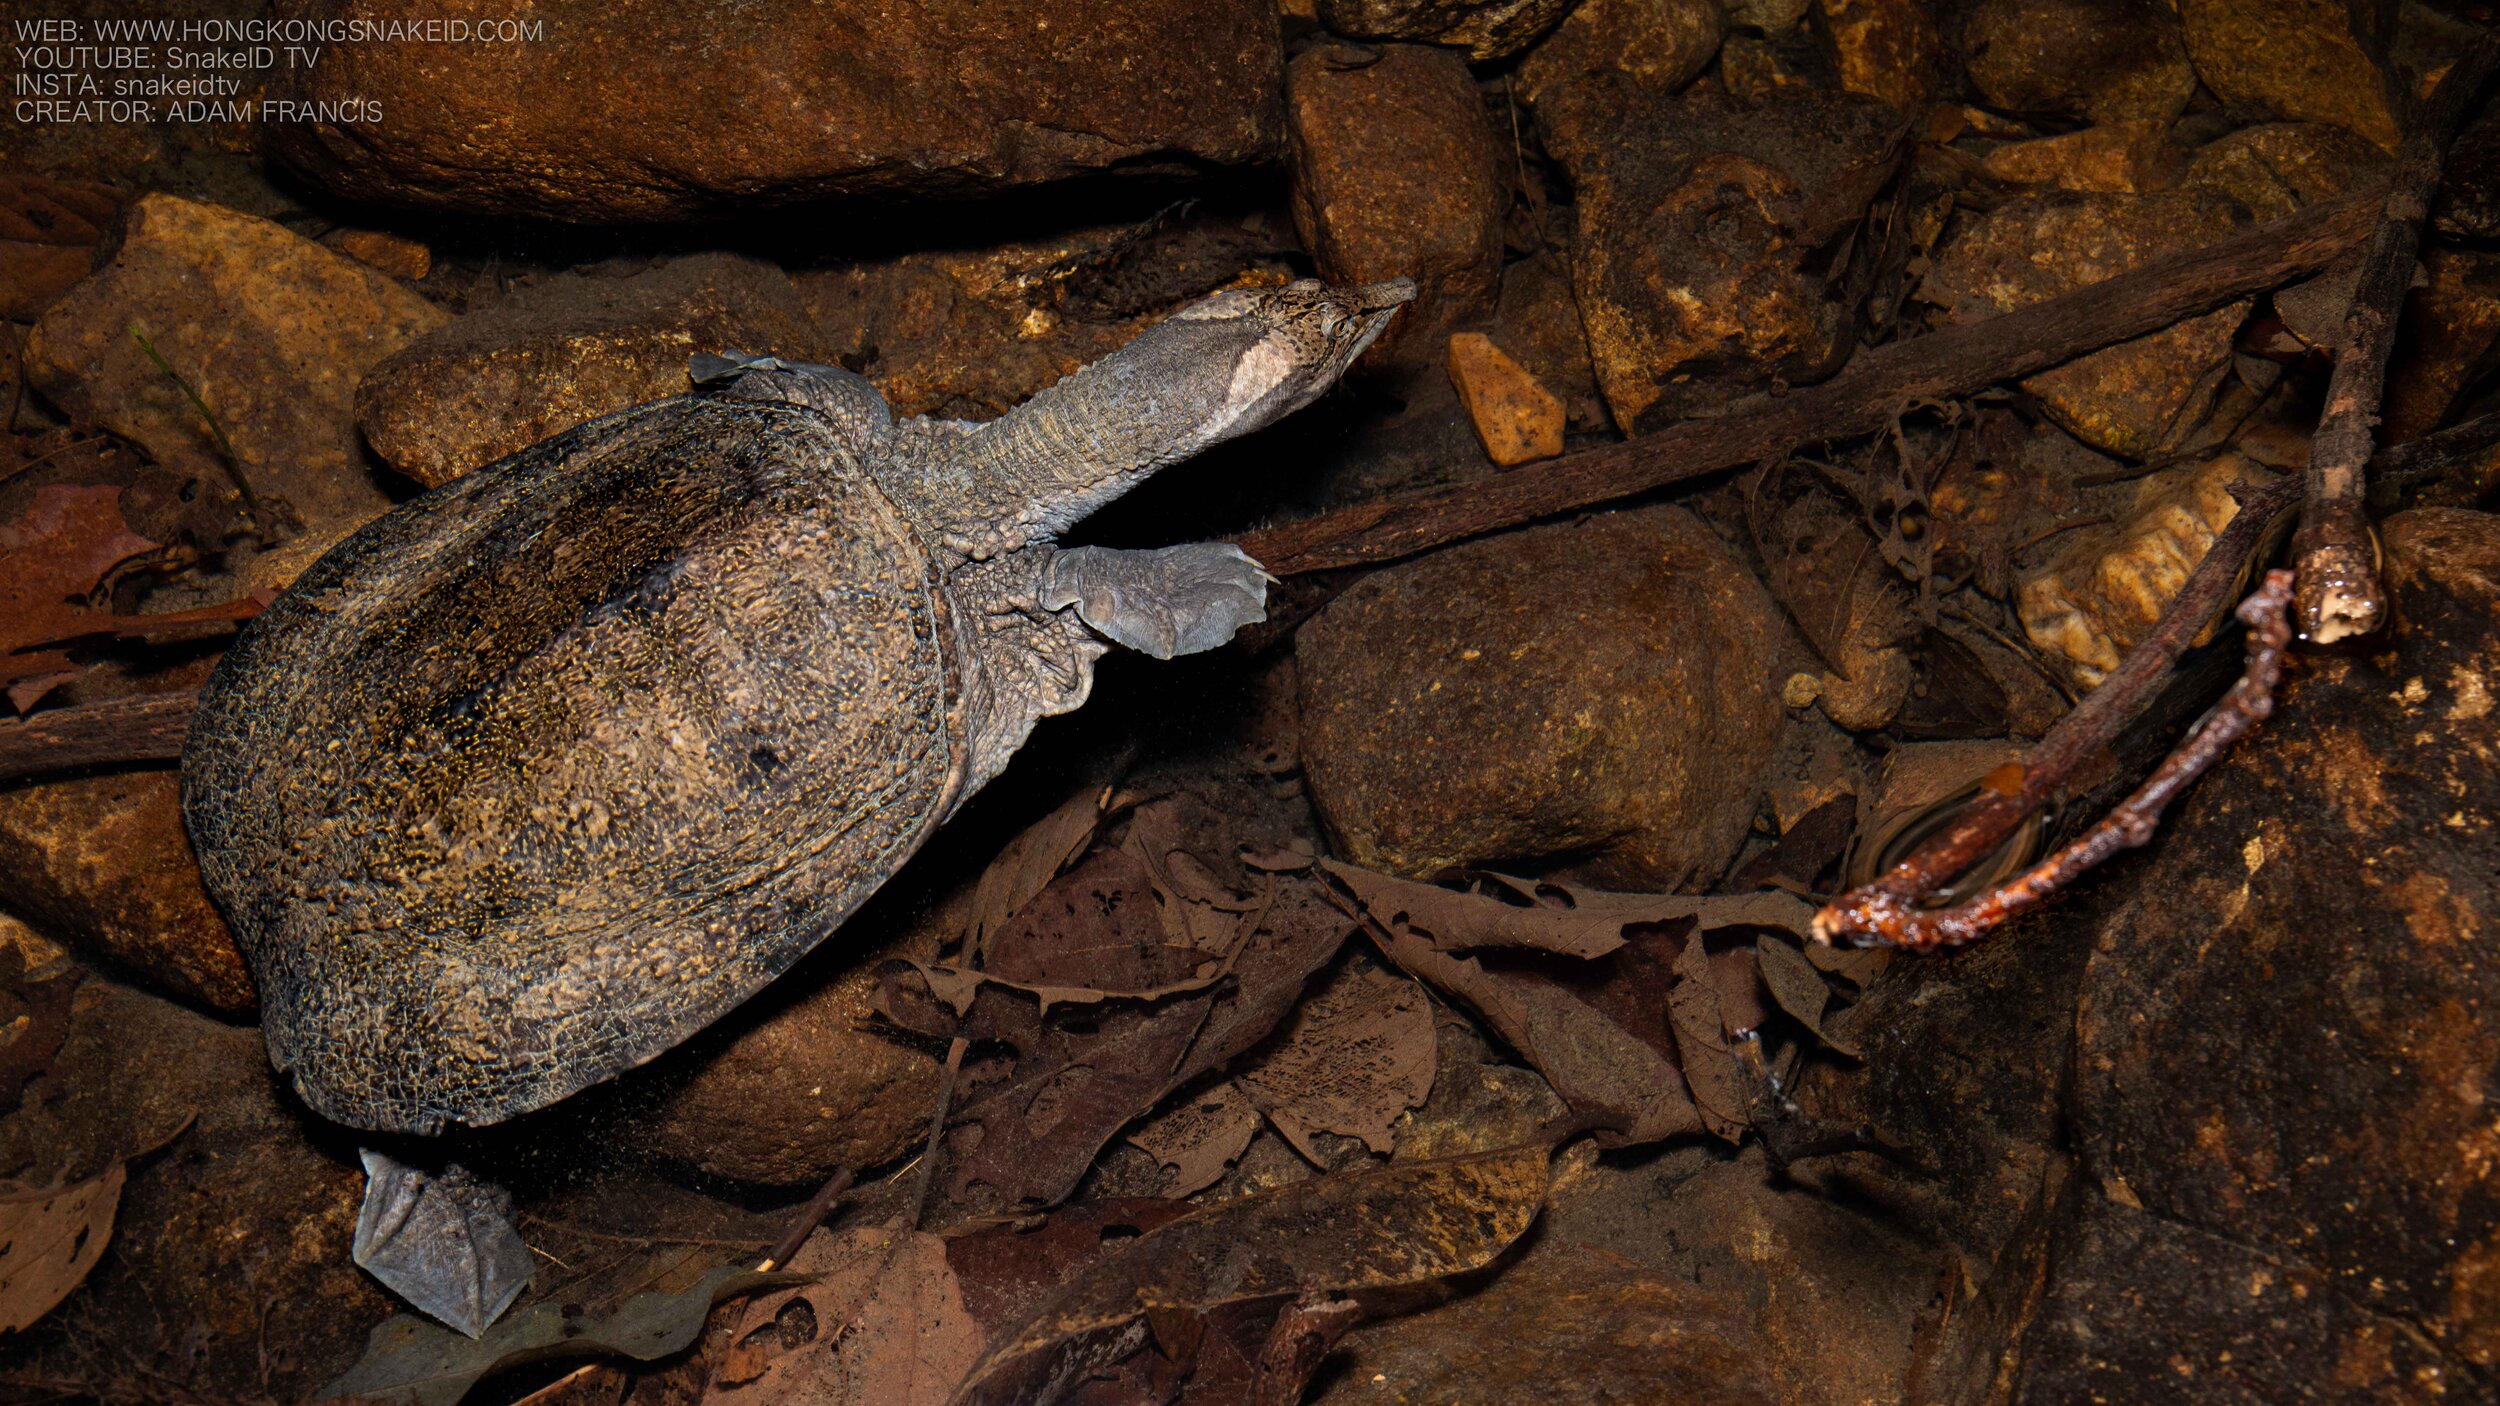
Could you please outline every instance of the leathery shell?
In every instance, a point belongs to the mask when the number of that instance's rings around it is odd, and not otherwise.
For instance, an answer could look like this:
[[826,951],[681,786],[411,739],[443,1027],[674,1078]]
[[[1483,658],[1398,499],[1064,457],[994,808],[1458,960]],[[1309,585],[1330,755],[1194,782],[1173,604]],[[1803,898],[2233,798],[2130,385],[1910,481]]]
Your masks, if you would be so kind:
[[855,909],[946,814],[963,782],[966,742],[951,608],[926,548],[823,420],[790,406],[692,398],[648,405],[579,427],[395,510],[331,552],[242,634],[202,695],[184,758],[185,810],[205,876],[259,977],[270,1054],[316,1111],[352,1126],[418,1132],[493,1122],[544,1105],[650,1058],[706,1025],[775,977]]

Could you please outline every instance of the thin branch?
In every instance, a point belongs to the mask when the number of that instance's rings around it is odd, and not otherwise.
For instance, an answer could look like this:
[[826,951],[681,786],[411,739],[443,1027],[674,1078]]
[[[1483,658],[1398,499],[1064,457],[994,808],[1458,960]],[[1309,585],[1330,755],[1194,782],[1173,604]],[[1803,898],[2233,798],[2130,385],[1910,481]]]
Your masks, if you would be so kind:
[[2405,299],[2412,283],[2422,224],[2437,187],[2449,139],[2500,62],[2500,39],[2486,38],[2449,69],[2404,143],[2395,179],[2368,247],[2345,321],[2320,423],[2312,441],[2306,502],[2293,550],[2298,576],[2297,620],[2302,639],[2321,644],[2373,632],[2386,618],[2386,599],[2378,574],[2375,544],[2363,506],[2366,473],[2383,398],[2386,368]]
[[2293,572],[2278,568],[2238,607],[2238,618],[2250,628],[2244,675],[2188,740],[2163,762],[2146,782],[2089,831],[2018,878],[1958,907],[1932,910],[1874,884],[1845,895],[1815,914],[1813,931],[1826,944],[1843,939],[1927,951],[1971,942],[2036,906],[2118,852],[2147,844],[2167,806],[2247,733],[2271,715],[2292,630],[2288,616],[2293,590]]
[[1490,479],[1400,495],[1249,533],[1235,540],[1278,576],[1399,559],[1444,544],[1644,492],[1788,452],[1797,446],[1878,431],[1910,400],[1960,397],[1996,382],[2017,379],[2316,271],[2362,240],[2380,205],[2374,199],[2321,203],[2202,248],[2166,256],[2104,281],[2007,313],[1863,351],[1832,379],[1773,398],[1755,398],[1721,417],[1685,421],[1656,434],[1568,456]]
[[2151,632],[2129,651],[2116,670],[2052,727],[2024,758],[2021,782],[2011,794],[1986,791],[1944,831],[1873,882],[1840,896],[1815,917],[1816,929],[1828,941],[1847,939],[1889,940],[1887,930],[1904,930],[1900,913],[1920,913],[1922,903],[1997,849],[2030,814],[2058,794],[2082,765],[2116,740],[2148,707],[2178,658],[2227,604],[2241,570],[2295,499],[2299,481],[2282,475],[2234,488],[2241,503]]

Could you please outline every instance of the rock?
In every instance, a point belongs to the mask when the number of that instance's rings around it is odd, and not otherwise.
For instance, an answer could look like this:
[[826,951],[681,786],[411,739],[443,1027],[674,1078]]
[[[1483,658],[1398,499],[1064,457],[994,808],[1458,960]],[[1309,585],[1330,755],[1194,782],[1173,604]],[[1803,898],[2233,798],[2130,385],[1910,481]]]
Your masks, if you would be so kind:
[[2245,476],[2253,484],[2268,472],[2237,453],[2224,453],[2202,464],[2184,464],[2141,479],[2132,512],[2123,522],[2078,531],[2040,571],[2019,581],[2016,607],[2026,635],[2049,659],[2064,663],[2077,683],[2095,685],[2119,664],[2125,652],[2148,634],[2239,507],[2230,487]]
[[1969,80],[1992,108],[2026,117],[2082,119],[2095,123],[2168,122],[2182,112],[2197,89],[2174,7],[2161,0],[1978,0],[1963,28],[1962,51]]
[[2384,63],[2395,5],[2375,0],[2179,0],[2180,25],[2190,58],[2202,82],[2231,107],[2271,118],[2334,123],[2350,129],[2392,152],[2400,138],[2393,83]]
[[[16,1179],[84,1178],[118,1159],[130,1162],[110,1248],[72,1300],[13,1345],[53,1344],[55,1365],[78,1368],[97,1396],[119,1395],[113,1381],[179,1381],[186,1396],[199,1400],[306,1399],[355,1360],[369,1331],[397,1306],[352,1263],[349,1252],[363,1185],[350,1145],[322,1146],[296,1106],[281,1097],[257,1030],[228,1025],[98,977],[79,988],[63,1045],[20,1109],[0,1119],[0,1165]],[[80,1347],[98,1340],[114,1345],[102,1362]]]
[[[2159,255],[2200,246],[2238,229],[2238,208],[2210,189],[2189,188],[2147,196],[2023,197],[1959,217],[1921,285],[1920,296],[1965,322],[2016,308],[2112,277]],[[2151,457],[2193,428],[2230,364],[2234,333],[2251,305],[2244,300],[2026,378],[2022,383],[2062,427],[2095,448],[2136,458]]]
[[1562,453],[1565,418],[1563,402],[1483,334],[1467,333],[1449,339],[1447,368],[1472,424],[1492,461],[1506,468]]
[[689,359],[698,353],[737,350],[826,363],[835,358],[788,277],[772,265],[737,255],[700,253],[637,269],[602,266],[555,275],[419,338],[373,368],[356,391],[356,417],[376,455],[425,486],[437,485],[602,414],[689,390]]
[[[2421,1359],[2386,1335],[2424,1334],[2461,1390],[2500,1364],[2500,1171],[2490,1110],[2500,1093],[2500,968],[2483,960],[2500,906],[2500,830],[2491,825],[2488,798],[2500,794],[2492,679],[2500,676],[2500,517],[2462,510],[2424,508],[2382,523],[2395,629],[2368,655],[2312,655],[2285,682],[2272,718],[2185,795],[2108,915],[2092,925],[2075,1069],[2075,1144],[2113,1200],[2196,1234],[2204,1243],[2136,1259],[2102,1254],[2093,1302],[2110,1315],[2121,1292],[2161,1305],[2181,1256],[2211,1283],[2245,1254],[2273,1263],[2279,1281],[2323,1300],[2233,1347],[2239,1358],[2338,1356],[2310,1345],[2321,1328],[2352,1347],[2363,1376]],[[2231,1302],[2187,1306],[2151,1341],[2210,1346],[2248,1311]],[[2242,1276],[2250,1298],[2268,1287]]]
[[121,243],[109,265],[56,302],[28,336],[25,354],[32,383],[77,421],[96,424],[141,444],[158,463],[188,473],[208,495],[233,495],[232,477],[209,426],[180,385],[141,348],[130,329],[137,326],[214,413],[257,494],[286,501],[301,521],[301,531],[236,575],[237,594],[281,581],[389,505],[390,497],[367,466],[352,412],[355,385],[373,365],[448,319],[448,315],[387,276],[265,220],[165,195],[147,195],[129,207]]
[[2233,197],[2258,221],[2277,219],[2317,200],[2360,194],[2380,184],[2392,166],[2387,154],[2348,129],[2317,123],[2270,123],[2241,129],[2199,148],[2190,159],[2183,183],[2207,187]]
[[2500,260],[2485,252],[2434,244],[2422,251],[2428,281],[2412,292],[2387,377],[2387,393],[2381,414],[2381,442],[2398,445],[2442,426],[2465,395],[2493,368],[2496,349],[2500,349]]
[[1497,340],[1533,377],[1563,398],[1568,428],[1585,431],[1606,431],[1613,426],[1598,388],[1588,346],[1574,298],[1568,261],[1558,252],[1546,251],[1512,263],[1505,267],[1495,323]]
[[11,907],[45,934],[170,995],[228,1014],[248,1015],[258,1004],[254,982],[221,916],[203,889],[180,814],[178,773],[170,770],[138,770],[0,789],[0,888]]
[[1843,90],[1876,98],[1906,116],[1916,114],[1935,94],[1944,49],[1926,0],[1815,0],[1838,83]]
[[312,0],[299,9],[313,23],[447,18],[535,28],[515,42],[446,45],[409,42],[331,45],[319,66],[285,71],[278,97],[358,105],[343,123],[265,123],[262,135],[275,155],[318,184],[352,198],[423,209],[603,222],[669,220],[838,195],[967,196],[1102,172],[1157,176],[1271,159],[1281,149],[1279,33],[1271,0],[1068,4],[1042,0],[940,0],[899,10],[867,0],[772,0],[723,8],[548,0],[521,17],[485,2]]
[[1532,106],[1554,101],[1573,101],[1593,90],[1624,84],[1660,99],[1679,91],[1707,67],[1724,37],[1726,17],[1715,0],[1586,0],[1522,61],[1515,75],[1519,92]]
[[2141,193],[2163,189],[2177,182],[2186,167],[2186,156],[2171,143],[2167,126],[2159,123],[2118,123],[1998,146],[1982,159],[1982,168],[1988,176],[2010,185],[2047,185],[2078,193]]
[[1370,283],[1404,275],[1417,281],[1418,295],[1366,356],[1370,365],[1414,369],[1437,360],[1452,329],[1490,318],[1499,286],[1505,185],[1483,104],[1463,59],[1453,51],[1417,45],[1386,45],[1373,49],[1322,45],[1296,55],[1287,73],[1295,219],[1321,276],[1332,283]]
[[[1898,163],[1900,123],[1891,110],[1873,99],[1812,89],[1777,89],[1760,104],[1738,103],[1707,81],[1668,101],[1627,81],[1554,81],[1538,97],[1536,119],[1577,191],[1573,277],[1599,384],[1619,426],[1634,433],[1717,408],[1741,392],[1816,380],[1835,370],[1851,348],[1854,312],[1832,293],[1813,255],[1860,217]],[[1574,31],[1577,14],[1536,55]]]
[[2453,141],[2443,163],[2442,178],[2432,211],[2435,230],[2453,238],[2488,240],[2500,237],[2500,115],[2469,124]]
[[1780,737],[1777,644],[1785,629],[1771,600],[1704,524],[1678,507],[1655,507],[1522,531],[1458,547],[1361,579],[1297,635],[1304,757],[1318,809],[1352,863],[1418,875],[1452,864],[1574,860],[1594,882],[1673,888],[1716,877],[1752,824],[1762,772]]
[[1758,103],[1772,99],[1776,88],[1819,86],[1817,78],[1795,49],[1742,33],[1733,33],[1723,42],[1719,56],[1719,78],[1731,97],[1742,103]]
[[1432,43],[1466,49],[1469,58],[1480,61],[1510,57],[1540,37],[1571,8],[1572,0],[1320,0],[1317,15],[1329,30],[1348,37]]
[[1079,367],[1106,355],[1177,305],[1232,282],[1281,283],[1292,276],[1281,254],[1295,246],[1291,231],[1266,219],[1210,216],[1157,221],[1145,227],[1103,227],[973,251],[929,251],[795,275],[802,300],[836,359],[870,377],[899,414],[982,420],[1002,414]]
[[432,251],[422,242],[383,231],[343,227],[325,234],[321,240],[323,244],[403,281],[416,282],[424,279],[432,268]]
[[864,1172],[897,1160],[920,1146],[937,1105],[940,1061],[921,1048],[898,1041],[873,1027],[874,968],[887,952],[868,955],[829,979],[792,993],[777,990],[759,1000],[764,1009],[742,1013],[670,1062],[683,1073],[668,1075],[655,1104],[638,1111],[628,1136],[644,1151],[708,1176],[775,1186],[812,1186],[842,1167]]

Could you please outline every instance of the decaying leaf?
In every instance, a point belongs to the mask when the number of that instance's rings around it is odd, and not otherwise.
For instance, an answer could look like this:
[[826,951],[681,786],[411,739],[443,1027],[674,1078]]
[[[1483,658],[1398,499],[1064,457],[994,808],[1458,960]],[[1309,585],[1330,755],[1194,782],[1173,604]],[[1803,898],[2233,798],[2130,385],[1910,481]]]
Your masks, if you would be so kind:
[[1089,787],[1070,798],[1007,843],[977,881],[966,926],[964,949],[976,963],[985,957],[992,936],[1089,847],[1107,815],[1109,789]]
[[78,666],[66,650],[42,645],[111,627],[109,612],[93,609],[89,598],[116,567],[160,545],[131,531],[121,512],[119,487],[48,484],[36,490],[31,506],[17,520],[0,525],[0,684],[21,713],[76,673]]
[[1258,1105],[1233,1082],[1228,1080],[1152,1116],[1130,1132],[1127,1138],[1158,1160],[1171,1174],[1161,1194],[1175,1198],[1187,1197],[1219,1180],[1229,1165],[1244,1152],[1262,1124]]
[[1723,1012],[1718,981],[1711,970],[1702,932],[1695,931],[1683,942],[1672,969],[1676,979],[1665,988],[1669,1023],[1684,1076],[1705,1125],[1712,1133],[1731,1142],[1739,1141],[1750,1122],[1748,1097],[1731,1048],[1731,1028]]
[[109,1242],[126,1173],[123,1163],[116,1162],[95,1178],[61,1189],[0,1188],[0,1330],[13,1331],[25,1329],[65,1299],[88,1276]]
[[492,1373],[534,1362],[564,1357],[614,1355],[647,1362],[687,1348],[701,1334],[712,1306],[723,1298],[802,1281],[805,1275],[755,1271],[723,1265],[680,1293],[638,1293],[605,1314],[587,1314],[577,1305],[544,1300],[506,1318],[474,1340],[412,1315],[396,1315],[372,1330],[359,1363],[324,1388],[319,1399],[353,1397],[400,1406],[453,1406],[478,1382]]
[[[1066,940],[1088,952],[1096,991],[1155,991],[1182,961],[1187,981],[1157,996],[1115,996],[1075,1007],[1059,992],[1046,1010],[1038,996],[992,980],[975,983],[969,994],[934,990],[922,970],[898,961],[882,969],[878,1009],[895,1024],[938,1040],[963,1034],[988,1051],[966,1065],[963,1094],[950,1121],[958,1128],[949,1196],[964,1202],[973,1186],[986,1186],[1006,1204],[1053,1204],[1069,1195],[1106,1142],[1173,1091],[1232,1060],[1275,1028],[1299,997],[1306,981],[1335,954],[1350,928],[1340,913],[1308,882],[1271,878],[1272,896],[1254,911],[1229,916],[1236,929],[1257,925],[1232,954],[1221,981],[1200,985],[1194,973],[1206,954],[1155,939],[1105,942],[1097,923],[1068,934]],[[1141,866],[1115,857],[1096,869],[1093,858],[1059,881],[1065,886],[1089,885],[1090,902],[1039,906],[1077,919],[1114,910],[1137,913],[1153,900]],[[1019,919],[1014,932],[1002,930],[991,957],[996,968],[1020,974],[1074,974],[1047,950],[1061,935]],[[1134,886],[1106,896],[1099,879],[1125,872]]]
[[773,1403],[803,1401],[816,1406],[907,1406],[944,1401],[978,1359],[984,1335],[968,1309],[944,1240],[936,1235],[879,1228],[859,1228],[813,1236],[791,1263],[792,1272],[816,1275],[815,1282],[761,1296],[747,1305],[740,1333],[723,1354],[704,1399],[708,1403]]
[[1317,1131],[1361,1138],[1375,1154],[1392,1151],[1391,1125],[1407,1109],[1421,1105],[1430,1094],[1438,1051],[1431,1014],[1419,988],[1412,982],[1364,966],[1345,969],[1301,1004],[1286,1024],[1279,1044],[1238,1076],[1237,1082],[1289,1142],[1313,1163],[1326,1165],[1311,1138]]
[[1826,1028],[1823,1017],[1832,996],[1831,989],[1804,951],[1772,940],[1758,943],[1755,956],[1763,982],[1781,1008],[1804,1025],[1829,1047],[1855,1058],[1861,1051]]
[[1532,1144],[1469,1158],[1401,1163],[1318,1178],[1234,1200],[1172,1221],[1089,1263],[1065,1289],[1017,1327],[998,1334],[954,1400],[996,1402],[1048,1397],[1051,1387],[1142,1346],[1154,1320],[1260,1299],[1377,1289],[1439,1279],[1488,1265],[1524,1233],[1542,1207],[1548,1179],[1548,1148]]
[[1805,934],[1811,907],[1785,894],[1750,894],[1725,897],[1616,893],[1470,871],[1460,877],[1469,887],[1461,890],[1410,881],[1326,860],[1322,868],[1342,883],[1380,924],[1410,930],[1444,953],[1484,948],[1528,949],[1587,959],[1602,957],[1622,946],[1631,928],[1697,919],[1707,927],[1743,925],[1778,927]]

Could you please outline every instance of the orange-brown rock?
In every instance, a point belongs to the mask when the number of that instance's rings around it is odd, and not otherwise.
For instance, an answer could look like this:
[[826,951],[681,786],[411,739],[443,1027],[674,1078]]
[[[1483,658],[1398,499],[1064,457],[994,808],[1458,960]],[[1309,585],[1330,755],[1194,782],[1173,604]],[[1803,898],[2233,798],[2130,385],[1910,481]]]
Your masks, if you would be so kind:
[[2166,122],[2183,111],[2197,86],[2173,7],[2164,0],[1979,0],[1966,21],[1961,43],[1965,67],[1973,85],[1992,108],[2021,116],[2084,119],[2095,123]]
[[2492,369],[2500,347],[2500,260],[2487,252],[2434,244],[2423,251],[2427,282],[2411,292],[2388,373],[2387,392],[2381,414],[2381,442],[2402,443],[2442,426],[2463,395]]
[[1500,343],[1526,370],[1563,399],[1569,428],[1605,431],[1612,423],[1598,388],[1588,345],[1573,292],[1568,261],[1561,252],[1548,250],[1511,263],[1504,269],[1495,333]]
[[2187,166],[2186,156],[2170,141],[2167,126],[2159,123],[2118,123],[2006,144],[1985,155],[1981,167],[1990,176],[2009,185],[2042,185],[2079,193],[2141,193],[2163,189],[2176,182]]
[[896,193],[961,196],[1109,171],[1151,175],[1271,159],[1282,145],[1276,98],[1282,61],[1273,0],[1083,0],[937,0],[900,7],[873,0],[769,0],[730,6],[547,0],[522,13],[490,0],[298,0],[287,8],[313,21],[426,19],[537,27],[500,42],[332,44],[318,66],[286,70],[283,97],[351,106],[337,122],[269,123],[263,132],[274,154],[317,183],[356,199],[432,209],[593,221],[667,220],[825,197]]
[[1633,432],[1717,408],[1741,392],[1817,380],[1834,370],[1852,347],[1853,316],[1812,257],[1858,219],[1898,163],[1901,121],[1891,109],[1869,97],[1808,88],[1774,88],[1757,103],[1738,102],[1707,80],[1670,99],[1636,83],[1602,78],[1551,87],[1538,97],[1537,121],[1573,181],[1578,232],[1572,253],[1575,294],[1600,385],[1618,426]]
[[688,391],[690,359],[698,353],[735,350],[821,362],[833,359],[788,277],[773,266],[742,256],[704,253],[641,268],[600,266],[556,275],[421,337],[371,369],[356,390],[356,418],[376,455],[420,484],[435,486],[604,413]]
[[2179,15],[2189,56],[2205,85],[2232,107],[2279,119],[2335,123],[2393,151],[2400,137],[2395,88],[2385,62],[2397,7],[2386,0],[2180,0]]
[[1935,94],[1945,51],[1927,0],[1815,0],[1835,75],[1841,89],[1875,98],[1907,116],[1919,112]]
[[256,1007],[255,984],[223,920],[204,890],[180,814],[178,776],[171,770],[143,770],[0,789],[0,901],[52,938],[139,983],[223,1013],[246,1014]]
[[1725,34],[1726,14],[1713,0],[1586,0],[1521,62],[1515,77],[1521,94],[1532,106],[1570,99],[1593,88],[1626,83],[1659,98],[1679,91],[1709,65]]
[[1366,49],[1322,44],[1295,56],[1287,80],[1295,220],[1322,276],[1334,283],[1369,283],[1402,276],[1416,280],[1418,296],[1367,355],[1369,365],[1412,368],[1431,364],[1451,329],[1490,317],[1499,287],[1505,186],[1490,125],[1464,59],[1455,51],[1419,45],[1387,45]]
[[1475,431],[1495,465],[1509,467],[1562,453],[1565,416],[1563,402],[1484,334],[1466,333],[1453,336],[1448,343],[1447,369]]
[[1665,505],[1522,531],[1463,545],[1362,579],[1298,632],[1297,645],[1304,755],[1313,796],[1347,857],[1358,864],[1418,875],[1455,863],[1578,859],[1593,877],[1620,884],[1678,886],[1719,873],[1752,823],[1762,773],[1781,735],[1778,652],[1785,628],[1769,596],[1704,524],[1683,509]]
[[421,241],[379,230],[358,228],[341,228],[323,235],[321,243],[394,277],[411,283],[424,279],[432,268],[432,250]]
[[2181,180],[2230,195],[2259,220],[2278,219],[2313,201],[2365,194],[2384,180],[2391,164],[2387,154],[2349,129],[2322,123],[2266,123],[2238,130],[2196,149]]
[[[2240,207],[2209,189],[2186,188],[2154,195],[2031,196],[1960,217],[1921,285],[1921,296],[1962,322],[2003,312],[2101,281],[2161,254],[2192,247],[2226,236],[2240,225]],[[2026,378],[2022,384],[2065,429],[2094,447],[2133,457],[2149,457],[2191,427],[2229,367],[2234,332],[2250,305],[2244,300]]]

